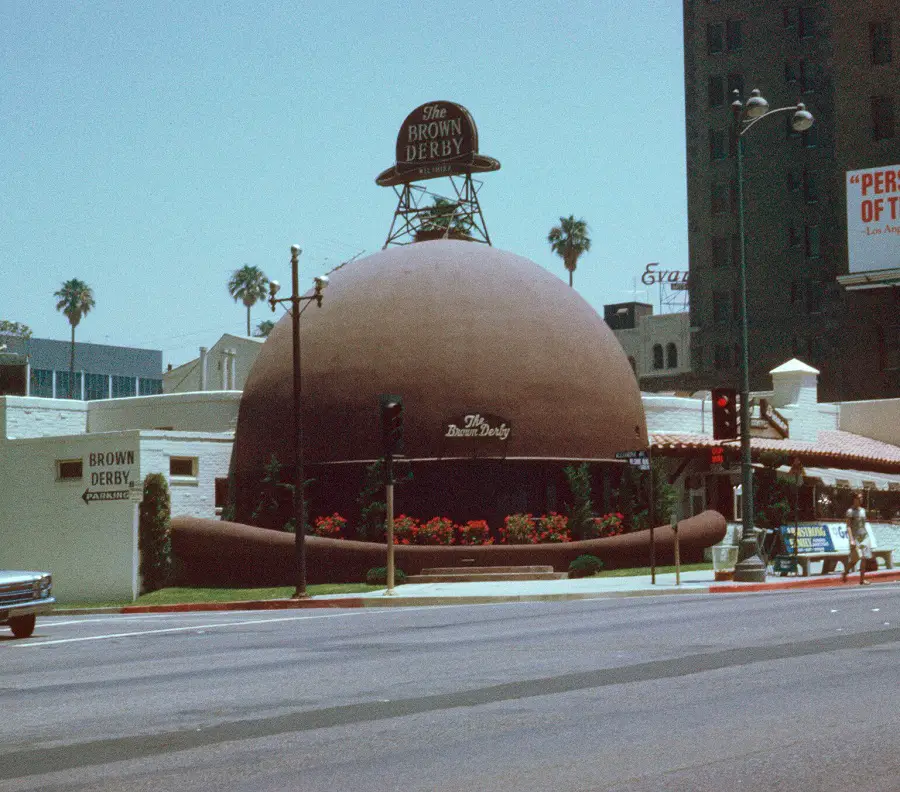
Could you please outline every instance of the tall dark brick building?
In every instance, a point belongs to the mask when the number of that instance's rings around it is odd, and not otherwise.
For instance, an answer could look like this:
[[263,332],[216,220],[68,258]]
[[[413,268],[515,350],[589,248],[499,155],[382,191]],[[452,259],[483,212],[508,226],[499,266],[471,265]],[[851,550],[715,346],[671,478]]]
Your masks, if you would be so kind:
[[752,88],[759,88],[773,109],[803,101],[817,120],[811,131],[799,134],[790,129],[790,112],[764,119],[744,136],[744,183],[751,389],[769,388],[769,371],[794,355],[821,370],[820,396],[827,401],[900,396],[900,287],[897,279],[866,290],[850,290],[837,279],[847,274],[846,171],[900,164],[900,24],[896,0],[813,0],[777,3],[766,0],[684,0],[685,77],[692,345],[692,372],[681,385],[696,387],[738,383],[740,359],[739,272],[736,178],[731,90],[738,88],[746,99]]

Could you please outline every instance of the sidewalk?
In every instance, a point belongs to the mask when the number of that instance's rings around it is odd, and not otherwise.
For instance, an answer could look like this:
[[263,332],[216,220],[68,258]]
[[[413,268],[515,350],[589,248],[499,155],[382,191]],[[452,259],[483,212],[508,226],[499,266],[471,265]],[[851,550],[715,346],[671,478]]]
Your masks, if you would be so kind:
[[[508,602],[549,601],[686,594],[726,594],[835,587],[858,587],[858,573],[851,575],[845,584],[840,574],[803,577],[782,577],[769,574],[765,583],[715,582],[712,570],[683,572],[679,586],[674,573],[658,574],[654,585],[649,576],[617,577],[603,577],[542,581],[405,584],[396,587],[390,596],[385,589],[353,595],[340,594],[317,596],[302,600],[290,599],[217,603],[189,603],[173,605],[136,605],[115,609],[110,612],[133,613],[244,610],[272,610],[306,608],[348,608],[484,604]],[[867,573],[866,578],[874,583],[900,581],[900,568]],[[76,612],[63,609],[54,611],[60,614]]]

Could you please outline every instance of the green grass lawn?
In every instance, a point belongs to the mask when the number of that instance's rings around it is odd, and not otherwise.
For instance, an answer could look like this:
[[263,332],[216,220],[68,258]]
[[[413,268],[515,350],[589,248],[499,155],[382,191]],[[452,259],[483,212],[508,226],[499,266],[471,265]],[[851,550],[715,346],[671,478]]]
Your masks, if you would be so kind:
[[[91,602],[57,602],[57,609],[118,608],[128,605],[167,605],[183,603],[202,603],[283,599],[290,598],[294,591],[294,586],[282,587],[258,588],[204,588],[170,587],[142,595],[133,603],[129,601]],[[380,590],[384,586],[371,586],[364,583],[311,584],[307,589],[310,596],[334,594],[354,594]],[[649,567],[600,571],[595,577],[649,576],[651,572]],[[712,570],[712,563],[682,564],[681,571]],[[657,566],[656,574],[675,573],[675,566]]]
[[[205,588],[171,587],[162,589],[142,595],[134,602],[124,600],[103,602],[57,602],[57,609],[123,607],[127,605],[149,605],[267,600],[290,598],[294,592],[294,586],[286,587],[252,588]],[[377,590],[384,588],[383,586],[372,586],[362,583],[311,584],[306,588],[310,596],[333,594],[352,594]]]

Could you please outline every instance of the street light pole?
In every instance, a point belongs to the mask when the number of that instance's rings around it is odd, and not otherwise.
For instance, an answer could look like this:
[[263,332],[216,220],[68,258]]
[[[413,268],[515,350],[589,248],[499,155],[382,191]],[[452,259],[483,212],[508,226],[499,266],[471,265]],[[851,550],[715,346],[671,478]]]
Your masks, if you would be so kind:
[[754,510],[753,472],[751,454],[749,360],[746,247],[743,188],[743,137],[760,119],[779,113],[793,111],[792,127],[797,131],[804,131],[812,125],[814,119],[802,103],[772,110],[758,90],[754,89],[746,104],[741,101],[739,91],[735,90],[732,106],[734,114],[734,135],[738,205],[738,228],[740,255],[741,360],[740,413],[740,433],[742,488],[742,532],[734,574],[734,580],[742,582],[763,582],[766,577],[766,565],[759,555],[759,546],[753,524]]
[[307,598],[306,577],[306,557],[305,536],[307,520],[307,502],[305,492],[305,475],[303,429],[303,409],[300,334],[300,304],[314,299],[321,308],[322,293],[328,282],[326,275],[314,278],[314,294],[306,296],[300,295],[298,267],[301,248],[294,244],[291,248],[292,285],[291,296],[279,299],[275,298],[281,286],[277,281],[269,281],[270,294],[269,301],[273,313],[278,303],[289,303],[292,328],[293,400],[293,429],[295,469],[292,503],[295,527],[295,590],[293,598]]

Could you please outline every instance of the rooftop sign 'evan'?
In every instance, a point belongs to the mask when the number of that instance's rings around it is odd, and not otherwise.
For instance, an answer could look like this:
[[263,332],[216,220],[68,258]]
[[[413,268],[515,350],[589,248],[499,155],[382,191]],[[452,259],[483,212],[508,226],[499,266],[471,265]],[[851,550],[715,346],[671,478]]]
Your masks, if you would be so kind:
[[376,182],[381,186],[390,186],[441,177],[476,172],[499,170],[500,164],[496,159],[478,154],[478,134],[474,121],[468,111],[460,105],[444,101],[435,101],[424,104],[410,113],[401,125],[396,144],[396,164],[378,175]]

